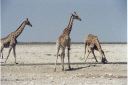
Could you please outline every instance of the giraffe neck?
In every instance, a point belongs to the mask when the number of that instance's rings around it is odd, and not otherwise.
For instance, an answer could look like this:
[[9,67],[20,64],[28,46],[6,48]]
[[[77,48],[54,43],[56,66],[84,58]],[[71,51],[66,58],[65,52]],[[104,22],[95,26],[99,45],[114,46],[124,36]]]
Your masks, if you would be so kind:
[[74,20],[72,15],[72,17],[70,23],[68,27],[69,31],[73,30],[72,29],[73,23]]
[[69,27],[71,23],[72,19],[72,16],[70,16],[70,19],[67,27]]
[[72,29],[73,22],[74,20],[72,15],[70,18],[70,20],[68,26],[64,29],[63,34],[71,35],[70,34],[70,33]]
[[25,21],[18,27],[18,29],[14,32],[15,34],[16,39],[22,32],[24,29],[26,24]]

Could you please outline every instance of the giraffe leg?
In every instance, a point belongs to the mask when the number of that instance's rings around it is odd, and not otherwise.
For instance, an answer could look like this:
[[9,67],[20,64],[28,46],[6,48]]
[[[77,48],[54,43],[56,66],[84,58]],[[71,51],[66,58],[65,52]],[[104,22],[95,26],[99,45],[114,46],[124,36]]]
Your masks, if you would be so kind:
[[88,53],[86,58],[85,61],[86,62],[88,57],[91,52],[91,51],[86,52]]
[[12,49],[12,46],[10,46],[9,49],[9,51],[6,59],[5,62],[5,64],[9,56]]
[[87,43],[85,41],[85,45],[84,54],[84,58],[82,59],[85,59],[85,57],[87,49]]
[[15,64],[19,64],[16,62],[16,56],[15,45],[13,48],[13,53],[15,60]]
[[64,47],[61,54],[61,61],[62,67],[62,71],[64,71],[64,62],[65,52]]
[[67,48],[68,46],[67,50],[68,62],[68,68],[71,69],[70,62],[70,47],[71,39],[69,37]]
[[96,57],[93,49],[91,50],[94,57],[96,61],[97,63],[98,61]]
[[1,56],[3,60],[3,51],[4,47],[2,45],[0,52],[0,58]]
[[[85,45],[85,50],[84,55],[85,63],[89,55],[90,54],[88,49],[86,45],[86,42]],[[88,53],[87,58],[86,55],[86,50]],[[85,58],[86,56],[86,60]]]
[[58,58],[60,47],[61,46],[58,46],[57,51],[57,56],[56,54],[57,58],[56,56],[55,68],[54,71],[56,71],[56,66]]
[[99,51],[102,57],[101,62],[105,64],[106,63],[108,62],[106,58],[103,50],[101,50]]
[[103,50],[101,50],[102,56],[106,59],[105,55]]
[[71,69],[70,62],[70,50],[68,48],[67,52],[68,50],[68,68]]

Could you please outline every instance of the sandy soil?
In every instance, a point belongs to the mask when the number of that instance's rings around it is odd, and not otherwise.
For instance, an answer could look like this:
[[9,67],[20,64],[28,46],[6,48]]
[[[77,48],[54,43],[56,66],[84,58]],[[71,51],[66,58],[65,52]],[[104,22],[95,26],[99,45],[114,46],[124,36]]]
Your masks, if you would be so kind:
[[[77,63],[75,64],[71,64],[72,70],[68,70],[67,65],[65,65],[65,70],[63,73],[61,70],[61,65],[57,65],[57,72],[54,72],[54,67],[53,63],[55,62],[56,56],[56,49],[54,44],[45,44],[41,45],[17,45],[17,62],[20,64],[16,65],[14,63],[14,58],[12,52],[6,64],[2,64],[1,67],[1,84],[4,85],[127,85],[127,63],[126,65],[127,59],[127,45],[125,44],[103,44],[102,47],[105,52],[107,58],[109,62],[109,64],[97,64],[93,63],[96,62],[91,54],[88,59],[86,64],[82,64],[84,63],[83,55],[84,57],[84,45],[82,44],[73,44],[71,47],[71,63]],[[4,59],[0,62],[4,62],[7,55],[8,49],[4,49]],[[100,53],[96,52],[97,57],[99,62],[100,62],[100,57],[99,59]],[[65,57],[65,62],[67,62],[67,57]]]

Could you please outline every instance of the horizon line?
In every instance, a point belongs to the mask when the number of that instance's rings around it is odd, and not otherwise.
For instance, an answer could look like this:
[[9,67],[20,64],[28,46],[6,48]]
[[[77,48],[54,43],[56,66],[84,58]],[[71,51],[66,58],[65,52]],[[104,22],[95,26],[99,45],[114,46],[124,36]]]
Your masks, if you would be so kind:
[[[18,44],[55,44],[57,42],[18,42]],[[102,44],[127,44],[127,42],[99,42]],[[84,44],[84,42],[71,42],[71,44]]]

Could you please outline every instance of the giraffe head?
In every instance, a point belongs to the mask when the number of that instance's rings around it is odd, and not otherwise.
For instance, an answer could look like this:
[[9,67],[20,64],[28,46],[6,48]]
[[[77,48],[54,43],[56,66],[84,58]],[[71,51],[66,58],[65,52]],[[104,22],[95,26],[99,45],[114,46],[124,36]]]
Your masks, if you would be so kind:
[[72,15],[73,17],[73,19],[77,19],[77,20],[81,21],[81,19],[75,11]]
[[28,19],[27,17],[25,21],[26,23],[26,25],[28,25],[32,27],[32,25]]

